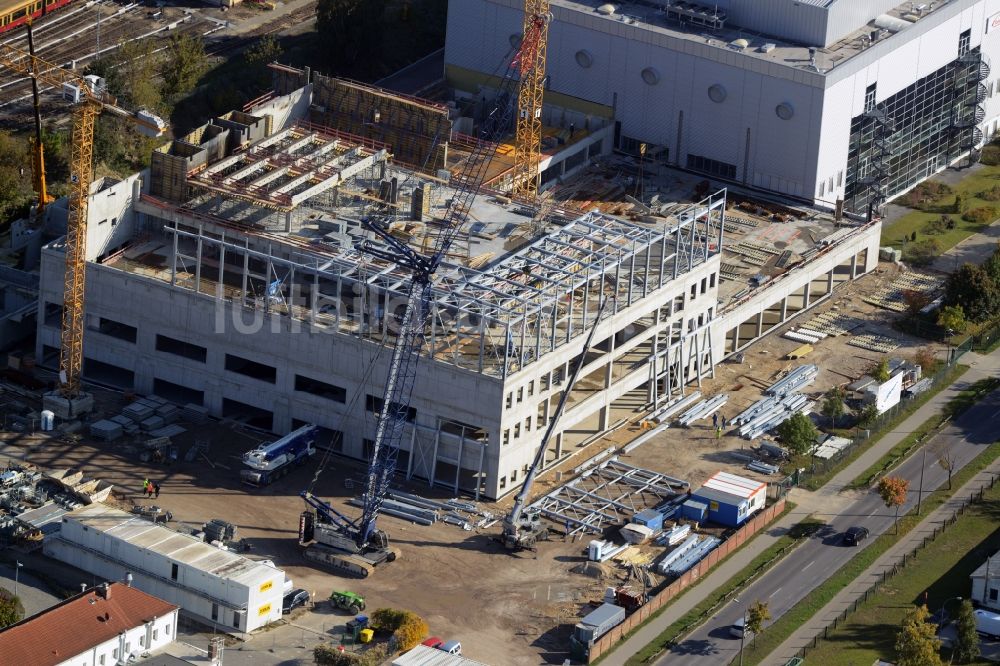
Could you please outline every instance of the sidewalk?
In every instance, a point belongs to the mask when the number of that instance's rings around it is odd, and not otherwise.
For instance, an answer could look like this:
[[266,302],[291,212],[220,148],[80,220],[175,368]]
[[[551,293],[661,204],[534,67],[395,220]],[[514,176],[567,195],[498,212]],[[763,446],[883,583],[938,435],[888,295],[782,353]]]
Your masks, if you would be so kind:
[[814,638],[822,634],[825,628],[833,623],[834,619],[855,602],[864,597],[865,591],[881,579],[884,572],[890,570],[926,538],[934,536],[935,529],[953,516],[967,499],[1000,472],[1000,461],[995,461],[992,465],[980,472],[955,492],[950,499],[927,516],[898,542],[884,553],[866,570],[846,587],[796,631],[761,663],[770,666],[782,666],[798,654],[803,647],[811,644]]
[[713,570],[697,584],[603,658],[602,663],[611,666],[623,666],[629,658],[657,638],[665,629],[706,598],[710,596],[756,557],[772,545],[793,526],[811,514],[819,517],[836,515],[852,499],[840,493],[844,488],[920,425],[942,409],[957,393],[976,381],[994,374],[1000,367],[1000,352],[984,357],[974,353],[966,353],[960,362],[972,366],[958,381],[941,391],[829,481],[816,493],[794,488],[789,497],[797,506]]

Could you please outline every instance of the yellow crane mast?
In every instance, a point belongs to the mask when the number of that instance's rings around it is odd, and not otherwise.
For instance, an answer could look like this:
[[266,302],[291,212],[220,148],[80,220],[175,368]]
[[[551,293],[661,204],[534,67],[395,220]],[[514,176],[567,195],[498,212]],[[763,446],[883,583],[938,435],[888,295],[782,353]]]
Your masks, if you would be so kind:
[[0,64],[14,72],[33,79],[38,83],[51,86],[62,92],[69,86],[78,91],[80,102],[73,107],[67,230],[65,242],[65,270],[59,375],[60,385],[57,395],[46,396],[45,405],[62,418],[73,418],[90,410],[93,401],[81,392],[81,376],[83,357],[84,294],[86,265],[86,227],[90,188],[93,178],[93,138],[95,121],[100,113],[107,112],[126,119],[135,124],[139,132],[147,136],[161,136],[166,127],[162,119],[146,111],[131,113],[117,106],[117,100],[94,82],[8,44],[0,44]]
[[524,0],[523,41],[533,40],[534,44],[522,43],[520,61],[516,63],[520,71],[520,76],[511,196],[534,200],[537,196],[540,183],[539,165],[541,157],[542,119],[548,28],[551,18],[549,0]]

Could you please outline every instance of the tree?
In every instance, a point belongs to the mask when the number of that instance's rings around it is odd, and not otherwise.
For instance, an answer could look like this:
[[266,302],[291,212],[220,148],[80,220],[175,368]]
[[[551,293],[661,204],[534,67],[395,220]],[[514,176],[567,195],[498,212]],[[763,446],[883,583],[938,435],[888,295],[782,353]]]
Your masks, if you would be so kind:
[[815,442],[818,432],[812,421],[802,413],[797,412],[777,426],[777,432],[783,443],[793,452],[799,454],[805,453]]
[[173,98],[189,93],[194,89],[202,75],[207,71],[209,66],[202,39],[189,33],[174,33],[167,47],[167,54],[162,66],[163,89],[164,97]]
[[944,305],[961,306],[967,319],[977,323],[995,316],[1000,309],[1000,289],[983,267],[967,263],[948,277],[945,283]]
[[21,599],[5,588],[0,588],[0,629],[16,623],[23,619],[25,614],[24,608]]
[[945,306],[941,308],[938,315],[937,324],[948,331],[952,331],[959,333],[965,330],[967,323],[962,305],[955,305],[953,306]]
[[10,218],[20,217],[21,213],[25,212],[32,198],[30,163],[27,142],[13,136],[5,131],[0,131],[0,221],[5,221]]
[[988,259],[983,264],[983,268],[994,282],[1000,286],[1000,247],[998,247]]
[[841,387],[833,387],[826,393],[821,411],[823,415],[831,419],[834,429],[836,426],[836,419],[845,413],[844,392]]
[[961,193],[957,193],[956,195],[953,212],[958,213],[963,213],[963,199]]
[[327,55],[327,64],[333,71],[354,74],[357,65],[371,60],[382,46],[381,42],[372,36],[381,34],[381,24],[387,5],[387,0],[319,0],[317,4],[317,31],[324,36],[324,44]]
[[884,383],[890,379],[889,361],[887,357],[883,357],[873,368],[870,372],[870,375],[880,384]]
[[914,363],[920,366],[923,375],[931,375],[935,373],[939,364],[938,360],[933,349],[929,347],[922,347],[915,352],[913,359]]
[[900,630],[897,634],[895,646],[896,656],[896,666],[943,666],[939,653],[941,642],[936,636],[936,626],[928,621],[929,613],[925,604],[907,612]]
[[931,298],[924,292],[908,289],[902,291],[901,296],[906,306],[908,314],[915,317],[925,307],[931,302]]
[[752,643],[754,646],[757,635],[763,630],[765,623],[771,619],[771,615],[769,611],[769,602],[757,600],[750,605],[747,610],[747,616],[746,629],[753,633]]
[[952,656],[960,663],[966,663],[974,661],[980,656],[980,640],[977,631],[973,605],[971,600],[966,599],[961,602],[956,622],[957,634]]
[[862,409],[858,417],[858,426],[866,429],[874,425],[879,415],[877,407],[873,404],[869,404]]
[[428,626],[424,620],[418,616],[411,613],[393,634],[397,642],[397,647],[402,651],[410,650],[428,636],[429,632]]
[[877,491],[879,495],[885,504],[887,508],[895,508],[894,528],[898,534],[898,517],[899,507],[905,503],[909,485],[909,481],[900,477],[884,477],[879,480]]
[[957,467],[957,460],[954,452],[947,438],[933,438],[929,446],[929,450],[936,459],[940,467],[946,471],[948,475],[948,489],[952,490],[952,477],[953,473]]
[[279,42],[271,35],[266,35],[249,47],[245,53],[244,57],[247,63],[253,65],[261,64],[266,65],[276,61],[282,55],[283,50]]

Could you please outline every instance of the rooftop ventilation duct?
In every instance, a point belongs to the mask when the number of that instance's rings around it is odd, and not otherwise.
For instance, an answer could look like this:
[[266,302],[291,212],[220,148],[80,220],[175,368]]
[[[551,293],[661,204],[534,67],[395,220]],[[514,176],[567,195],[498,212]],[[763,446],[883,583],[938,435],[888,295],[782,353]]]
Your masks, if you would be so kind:
[[874,19],[874,25],[879,28],[887,30],[893,33],[899,32],[911,26],[912,24],[905,20],[885,14],[883,14]]

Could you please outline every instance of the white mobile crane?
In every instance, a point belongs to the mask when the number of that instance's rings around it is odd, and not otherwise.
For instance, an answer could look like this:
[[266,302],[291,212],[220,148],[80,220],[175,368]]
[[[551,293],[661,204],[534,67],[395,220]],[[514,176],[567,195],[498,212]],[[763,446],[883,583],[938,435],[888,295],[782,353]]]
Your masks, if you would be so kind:
[[509,551],[534,550],[537,542],[548,538],[548,528],[542,524],[539,509],[524,507],[531,493],[533,484],[542,465],[549,440],[564,410],[567,399],[574,386],[589,351],[608,299],[605,298],[598,309],[597,315],[580,354],[576,359],[552,418],[551,417],[520,491],[509,514],[503,519],[501,541]]

